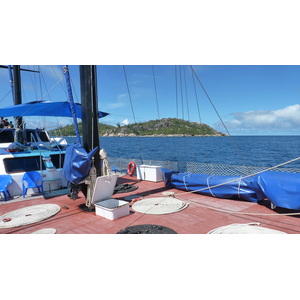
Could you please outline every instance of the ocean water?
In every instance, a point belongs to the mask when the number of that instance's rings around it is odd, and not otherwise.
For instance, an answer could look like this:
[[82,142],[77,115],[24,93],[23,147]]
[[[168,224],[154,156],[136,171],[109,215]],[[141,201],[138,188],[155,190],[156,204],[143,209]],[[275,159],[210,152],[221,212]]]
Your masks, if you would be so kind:
[[[231,137],[100,137],[100,147],[105,149],[109,157],[136,158],[148,160],[195,162],[219,164],[239,165],[265,167],[271,167],[285,162],[300,156],[300,136],[235,136]],[[300,160],[289,164],[285,167],[300,168]]]

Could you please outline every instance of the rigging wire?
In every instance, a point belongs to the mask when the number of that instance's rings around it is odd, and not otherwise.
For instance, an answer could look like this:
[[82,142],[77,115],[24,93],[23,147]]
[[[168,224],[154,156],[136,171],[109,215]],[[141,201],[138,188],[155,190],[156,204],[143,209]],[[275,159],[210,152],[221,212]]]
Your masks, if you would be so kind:
[[[68,98],[68,94],[67,87],[62,83],[61,82],[63,79],[64,81],[64,75],[62,69],[63,69],[62,65],[60,69],[59,68],[60,72],[60,76],[58,75],[56,70],[55,70],[52,65],[51,67],[53,71],[56,76],[57,80],[59,81],[58,84],[59,82],[61,86],[63,91],[64,91],[66,98]],[[62,80],[59,79],[62,78]]]
[[176,117],[178,120],[178,89],[177,80],[178,82],[177,75],[177,67],[175,64],[175,83],[176,99]]
[[[198,95],[195,80],[195,76],[193,72],[192,73],[192,69],[191,71],[193,82],[194,89],[196,102],[198,115],[199,121],[201,125],[202,123],[202,122],[200,110]],[[207,154],[208,153],[207,150],[208,150],[207,147],[206,139],[202,138],[201,140],[203,140],[202,144],[203,146],[203,151],[201,152],[204,156],[204,161],[206,162],[207,166],[209,165],[208,161],[209,161]]]
[[182,83],[182,77],[181,66],[179,66],[180,84],[181,97],[182,111],[182,118],[184,121],[184,111],[183,98]]
[[230,134],[226,126],[217,110],[214,104],[208,94],[199,78],[194,70],[192,66],[190,66],[190,67],[196,78],[198,82],[201,86],[208,99],[212,106],[218,117],[225,129],[228,135],[230,136]]
[[[50,92],[60,83],[62,82],[60,81],[64,80],[64,78],[63,76],[50,90],[48,90],[46,84],[45,84],[47,91],[41,98],[36,101],[42,101],[44,97],[45,98],[48,94],[49,95]],[[31,107],[30,107],[24,112],[27,112],[33,108]],[[41,77],[43,80],[43,77],[41,73]],[[21,118],[24,116],[19,116],[19,118]],[[51,66],[52,68],[54,67],[52,66]],[[6,94],[5,98],[7,96]],[[49,97],[50,99],[50,96]]]
[[194,77],[195,76],[193,72],[192,73],[193,84],[194,88],[196,101],[197,109],[198,114],[199,122],[202,123],[200,111],[198,96]]
[[234,141],[227,128],[225,124],[217,110],[214,104],[208,94],[202,83],[196,73],[193,67],[193,66],[190,65],[190,68],[194,74],[197,80],[205,94],[207,98],[212,106],[220,121],[225,129],[227,133],[230,138],[230,140],[235,147],[240,158],[244,165],[245,167],[245,160],[240,150]]
[[154,82],[155,94],[156,98],[156,102],[158,117],[159,120],[160,118],[159,108],[158,101],[157,93],[156,82],[155,77],[154,66],[152,65],[153,78]]
[[[123,66],[123,70],[125,78],[128,94],[131,106],[132,114],[134,121],[135,125],[137,123],[136,120],[134,110],[133,108],[132,99],[129,87],[127,76],[124,64]],[[141,148],[140,136],[138,134],[138,140],[139,150],[141,157],[142,163],[143,165],[143,154]]]
[[39,74],[38,78],[39,80],[40,91],[41,95],[43,94],[42,79],[42,75],[41,70],[39,64],[37,67]]
[[3,97],[0,101],[0,103],[10,94],[12,93],[11,88]]
[[187,113],[187,120],[190,121],[189,108],[188,95],[187,90],[186,75],[185,70],[185,66],[183,66],[183,73],[185,88],[186,99]]
[[[178,149],[177,154],[178,169],[183,171],[186,167],[186,162],[182,160],[180,160],[180,157],[184,157],[184,153],[186,153],[187,149],[187,141],[184,135],[183,137],[178,137],[179,141],[177,144]],[[183,121],[185,116],[184,113],[184,106],[183,85],[182,66],[179,66],[179,79],[180,93],[181,103],[182,115],[182,119]]]
[[[36,77],[34,76],[33,75],[30,71],[29,73],[29,77],[31,82],[32,88],[33,86],[33,91],[35,95],[35,100],[37,100],[38,99],[37,92]],[[27,69],[29,69],[29,65],[27,65]]]
[[38,100],[41,101],[48,95],[49,95],[50,92],[59,84],[64,80],[63,76],[51,89],[46,92],[46,94],[44,94],[41,98],[41,99]]

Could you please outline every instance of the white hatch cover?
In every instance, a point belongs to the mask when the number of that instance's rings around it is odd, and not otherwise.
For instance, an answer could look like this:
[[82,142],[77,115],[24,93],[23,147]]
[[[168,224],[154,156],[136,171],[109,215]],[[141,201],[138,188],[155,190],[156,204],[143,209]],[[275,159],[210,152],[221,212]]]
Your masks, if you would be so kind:
[[100,201],[109,199],[112,197],[114,190],[117,181],[118,175],[112,174],[114,175],[103,176],[97,177],[95,186],[91,202],[95,204],[96,203]]

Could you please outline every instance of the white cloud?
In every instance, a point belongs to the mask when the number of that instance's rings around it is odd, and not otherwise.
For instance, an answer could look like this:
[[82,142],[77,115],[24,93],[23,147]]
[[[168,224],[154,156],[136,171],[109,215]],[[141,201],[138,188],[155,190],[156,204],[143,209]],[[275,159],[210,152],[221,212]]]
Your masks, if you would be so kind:
[[123,125],[127,125],[130,124],[129,120],[127,119],[126,119],[121,122]]
[[116,103],[111,103],[107,105],[108,109],[113,109],[123,107],[125,106],[125,103],[123,102],[114,102]]
[[[241,131],[248,130],[263,130],[267,131],[286,130],[300,130],[300,104],[296,104],[277,110],[260,110],[256,111],[240,112],[232,113],[233,119],[228,121],[224,122],[229,131],[232,129]],[[215,126],[220,127],[220,122]]]
[[48,130],[54,129],[59,127],[63,127],[68,125],[72,125],[73,123],[72,118],[68,117],[64,118],[48,117],[29,117],[31,118],[26,118],[26,127],[29,128],[37,128],[37,127],[41,128],[45,128]]
[[117,97],[118,100],[127,100],[128,98],[128,94],[126,93],[120,93],[122,94],[118,94]]

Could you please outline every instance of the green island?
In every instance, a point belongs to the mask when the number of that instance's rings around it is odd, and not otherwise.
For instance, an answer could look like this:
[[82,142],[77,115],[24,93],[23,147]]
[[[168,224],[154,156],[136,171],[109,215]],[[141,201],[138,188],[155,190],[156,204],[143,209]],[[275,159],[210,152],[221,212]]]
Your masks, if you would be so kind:
[[[226,134],[217,131],[206,124],[203,123],[191,122],[185,120],[174,118],[163,118],[163,119],[131,124],[122,126],[119,124],[115,126],[99,123],[99,135],[102,136],[169,136],[226,136]],[[58,128],[63,136],[75,136],[75,131],[73,125],[69,125],[64,127]],[[80,133],[82,128],[82,124],[80,122],[78,125]]]

